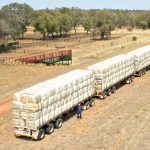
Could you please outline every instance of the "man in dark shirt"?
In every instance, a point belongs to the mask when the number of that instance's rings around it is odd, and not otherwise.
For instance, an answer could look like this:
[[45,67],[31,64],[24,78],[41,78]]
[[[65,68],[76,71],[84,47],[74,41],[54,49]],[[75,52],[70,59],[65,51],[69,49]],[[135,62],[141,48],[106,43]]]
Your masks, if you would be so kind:
[[83,110],[81,104],[79,104],[77,110],[77,117],[78,119],[82,119],[82,112]]

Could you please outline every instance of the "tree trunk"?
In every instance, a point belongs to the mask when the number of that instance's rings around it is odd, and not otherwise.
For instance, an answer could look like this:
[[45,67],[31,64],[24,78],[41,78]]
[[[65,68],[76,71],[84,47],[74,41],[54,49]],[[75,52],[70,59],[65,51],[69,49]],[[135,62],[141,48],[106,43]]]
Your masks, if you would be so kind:
[[62,37],[62,32],[60,30],[60,37]]
[[47,33],[47,37],[49,40],[49,34],[51,33]]
[[54,38],[54,35],[52,31],[52,38]]
[[43,36],[44,41],[46,38],[46,33],[44,31]]
[[22,32],[21,35],[22,37],[20,38],[24,39],[24,32]]
[[105,33],[103,32],[101,32],[101,39],[104,39]]
[[76,27],[74,27],[75,35],[77,34]]
[[16,37],[12,35],[13,40],[15,41],[16,39]]

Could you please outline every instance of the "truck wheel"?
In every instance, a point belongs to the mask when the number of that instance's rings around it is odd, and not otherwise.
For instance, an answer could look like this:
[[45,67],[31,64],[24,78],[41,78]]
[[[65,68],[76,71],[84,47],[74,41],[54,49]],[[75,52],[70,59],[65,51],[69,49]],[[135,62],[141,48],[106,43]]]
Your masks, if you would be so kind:
[[38,135],[37,139],[40,140],[44,139],[45,135],[45,130],[44,129],[40,129]]
[[107,97],[107,92],[105,90],[103,93],[103,99],[106,99]]
[[99,95],[99,99],[103,99],[103,95]]
[[47,125],[46,129],[45,129],[47,134],[52,134],[54,131],[54,124],[53,123],[49,123],[51,124]]
[[139,72],[139,77],[142,77],[143,75],[142,71]]
[[113,86],[111,91],[113,92],[111,93],[115,93],[116,91],[116,86]]
[[131,82],[135,81],[134,80],[134,77],[131,77]]
[[107,96],[111,96],[111,90],[110,88],[107,92]]
[[129,83],[130,85],[132,81],[130,80],[132,79],[129,79]]
[[95,104],[95,100],[91,100],[90,105],[90,107],[93,107]]
[[90,102],[88,100],[85,104],[85,106],[86,110],[90,108]]
[[62,125],[63,122],[62,118],[58,118],[55,122],[55,128],[57,128],[57,129],[63,126]]
[[130,84],[131,83],[131,79],[129,77],[125,82],[126,84]]

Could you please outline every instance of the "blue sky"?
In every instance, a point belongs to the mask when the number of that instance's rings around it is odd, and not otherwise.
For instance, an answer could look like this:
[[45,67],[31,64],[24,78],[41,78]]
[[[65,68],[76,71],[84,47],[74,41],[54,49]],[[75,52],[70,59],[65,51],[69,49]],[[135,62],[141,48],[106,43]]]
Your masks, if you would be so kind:
[[4,6],[5,5],[13,2],[26,3],[33,7],[35,9],[56,8],[54,7],[72,7],[72,6],[81,8],[86,9],[101,9],[105,8],[120,9],[143,9],[150,10],[150,0],[0,0],[0,7]]

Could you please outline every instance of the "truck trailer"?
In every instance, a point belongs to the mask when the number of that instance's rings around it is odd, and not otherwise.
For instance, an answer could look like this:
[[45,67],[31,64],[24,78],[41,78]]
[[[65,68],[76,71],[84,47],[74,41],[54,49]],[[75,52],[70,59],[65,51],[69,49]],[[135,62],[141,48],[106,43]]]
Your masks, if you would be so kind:
[[85,110],[94,105],[94,94],[95,90],[94,85],[94,77],[92,72],[88,70],[75,70],[65,74],[53,79],[40,83],[29,88],[21,91],[14,94],[13,109],[13,119],[15,130],[15,136],[20,136],[31,137],[29,138],[40,140],[44,138],[46,133],[51,134],[54,130],[54,128],[61,128],[63,121],[63,115],[66,114],[80,104],[84,104]]
[[105,99],[106,97],[111,95],[111,93],[115,93],[118,86],[122,83],[130,83],[133,81],[134,69],[134,56],[130,55],[119,55],[98,63],[88,67],[88,70],[91,70],[94,74],[95,83],[95,87],[96,91],[95,92],[95,96],[101,98]]
[[146,73],[146,71],[150,69],[150,46],[144,46],[146,47],[139,48],[135,50],[128,53],[127,55],[133,56],[134,58],[134,65],[135,75],[140,76],[140,77]]

